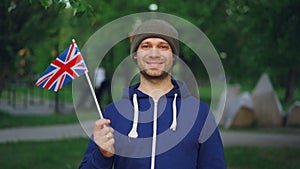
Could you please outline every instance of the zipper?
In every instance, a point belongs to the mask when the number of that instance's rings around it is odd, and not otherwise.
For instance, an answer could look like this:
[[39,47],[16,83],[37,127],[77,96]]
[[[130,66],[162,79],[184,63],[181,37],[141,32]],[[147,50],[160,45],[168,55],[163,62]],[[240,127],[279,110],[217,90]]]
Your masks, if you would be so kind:
[[154,108],[153,123],[153,131],[152,146],[151,161],[151,169],[155,169],[155,162],[156,150],[157,134],[157,122],[158,106],[158,100],[154,99],[153,98],[154,102]]

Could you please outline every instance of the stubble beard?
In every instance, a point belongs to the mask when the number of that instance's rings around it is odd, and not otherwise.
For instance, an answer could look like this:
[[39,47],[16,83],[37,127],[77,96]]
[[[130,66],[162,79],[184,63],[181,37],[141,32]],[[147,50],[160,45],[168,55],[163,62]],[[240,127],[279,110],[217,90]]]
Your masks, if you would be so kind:
[[147,74],[147,70],[142,70],[141,72],[140,70],[140,74],[146,79],[151,80],[162,80],[167,78],[170,74],[169,72],[163,71],[158,75],[152,75],[148,73]]

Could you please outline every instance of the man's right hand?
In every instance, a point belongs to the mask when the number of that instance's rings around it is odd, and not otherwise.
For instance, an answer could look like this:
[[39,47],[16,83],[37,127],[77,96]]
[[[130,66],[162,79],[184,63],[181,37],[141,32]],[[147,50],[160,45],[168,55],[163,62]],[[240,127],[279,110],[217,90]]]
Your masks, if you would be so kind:
[[111,120],[105,119],[100,119],[95,122],[93,133],[94,139],[94,141],[98,146],[100,150],[105,157],[112,157],[114,154],[115,153],[114,148],[115,139],[114,138],[114,129],[111,127],[109,127],[110,121]]

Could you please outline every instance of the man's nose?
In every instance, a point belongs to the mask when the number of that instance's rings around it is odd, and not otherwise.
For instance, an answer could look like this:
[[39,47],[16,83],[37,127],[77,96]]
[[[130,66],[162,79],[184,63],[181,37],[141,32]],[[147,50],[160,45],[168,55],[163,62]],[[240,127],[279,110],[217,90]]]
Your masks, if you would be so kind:
[[160,51],[156,48],[155,47],[151,49],[150,52],[150,57],[160,57]]

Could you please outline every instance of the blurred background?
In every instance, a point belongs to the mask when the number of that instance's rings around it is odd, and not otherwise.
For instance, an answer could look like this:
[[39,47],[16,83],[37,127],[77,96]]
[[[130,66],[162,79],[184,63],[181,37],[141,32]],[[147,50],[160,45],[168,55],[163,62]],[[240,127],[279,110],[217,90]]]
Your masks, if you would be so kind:
[[[78,121],[72,101],[72,83],[69,84],[58,93],[35,87],[34,83],[54,59],[71,44],[71,38],[75,38],[80,49],[91,35],[100,28],[111,21],[130,14],[142,12],[160,12],[175,15],[192,23],[204,32],[216,49],[223,64],[226,76],[228,91],[223,97],[227,100],[220,126],[224,140],[226,160],[229,168],[299,168],[300,164],[297,160],[300,156],[299,140],[300,130],[300,49],[300,0],[283,0],[279,1],[261,0],[226,0],[222,1],[214,0],[185,1],[179,0],[166,1],[160,0],[99,0],[95,1],[85,0],[1,0],[0,5],[0,51],[0,140],[0,163],[6,168],[77,168],[83,155],[88,139],[84,132],[72,136],[68,130],[55,138],[50,137],[52,131],[57,132],[63,128],[51,128],[52,126],[63,125],[78,129]],[[111,101],[109,83],[116,67],[129,53],[129,39],[125,39],[109,51],[99,66],[101,69],[95,70],[100,77],[92,79],[102,107]],[[180,55],[181,59],[189,66],[197,80],[201,97],[205,102],[210,102],[211,96],[209,81],[207,73],[200,60],[195,60],[196,56],[188,47],[182,46]],[[37,128],[43,128],[50,133],[44,133],[47,137],[32,136],[26,138],[26,132],[38,133]],[[257,141],[245,141],[245,137],[252,138]],[[280,143],[280,139],[292,141]],[[23,159],[13,163],[11,159]],[[17,138],[18,132],[25,135]],[[259,135],[249,135],[237,135],[247,133]],[[242,141],[232,143],[232,139]],[[267,143],[277,139],[277,143]],[[267,139],[262,143],[256,140]]]

